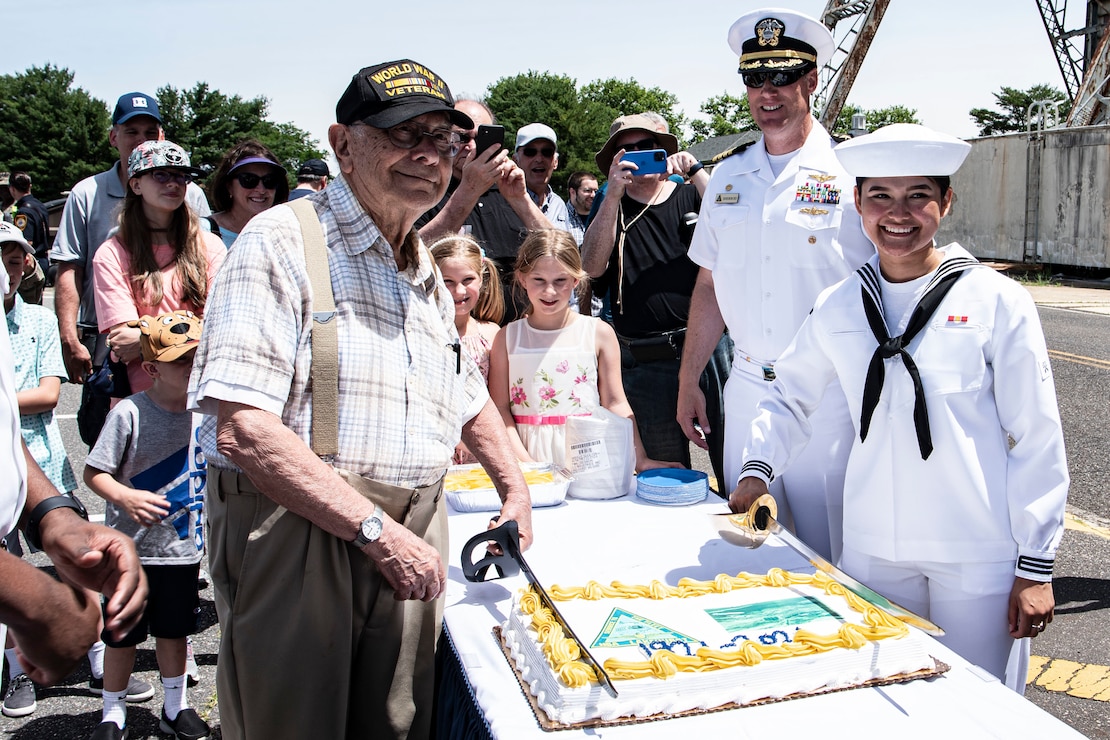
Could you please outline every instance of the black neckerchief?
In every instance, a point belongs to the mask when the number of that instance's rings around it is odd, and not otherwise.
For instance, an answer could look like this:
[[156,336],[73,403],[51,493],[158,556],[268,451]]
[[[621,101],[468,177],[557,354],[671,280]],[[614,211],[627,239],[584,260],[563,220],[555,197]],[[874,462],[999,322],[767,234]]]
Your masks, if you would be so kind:
[[862,284],[861,291],[865,313],[878,345],[870,361],[865,381],[861,419],[861,442],[865,441],[873,413],[877,405],[885,379],[885,359],[900,356],[913,382],[915,395],[914,420],[922,460],[928,459],[933,449],[924,392],[918,368],[905,348],[927,324],[949,290],[965,271],[980,264],[975,259],[958,257],[943,262],[930,281],[922,297],[914,309],[905,331],[902,335],[893,338],[889,336],[883,310],[879,278],[876,268],[869,263],[856,270]]

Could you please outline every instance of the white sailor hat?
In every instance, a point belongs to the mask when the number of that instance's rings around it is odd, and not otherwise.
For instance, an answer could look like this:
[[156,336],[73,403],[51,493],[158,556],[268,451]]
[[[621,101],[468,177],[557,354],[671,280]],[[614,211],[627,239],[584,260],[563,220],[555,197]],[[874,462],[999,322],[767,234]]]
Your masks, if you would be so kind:
[[859,136],[837,146],[834,151],[841,164],[852,176],[861,177],[950,176],[958,170],[971,148],[970,144],[955,137],[934,131],[922,125],[898,123],[883,127],[870,134]]
[[738,73],[761,70],[780,71],[796,69],[807,63],[819,67],[829,62],[835,48],[834,38],[829,29],[817,20],[798,12],[780,8],[763,8],[746,13],[733,23],[728,34],[729,45],[740,58]]

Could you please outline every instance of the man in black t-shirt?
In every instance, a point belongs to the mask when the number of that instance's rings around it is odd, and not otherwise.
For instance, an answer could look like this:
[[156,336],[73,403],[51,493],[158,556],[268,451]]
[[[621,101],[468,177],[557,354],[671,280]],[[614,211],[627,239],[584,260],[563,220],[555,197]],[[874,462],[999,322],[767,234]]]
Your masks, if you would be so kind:
[[[690,465],[689,443],[676,420],[678,373],[690,304],[699,269],[687,256],[708,176],[696,158],[687,152],[679,152],[676,137],[659,131],[649,117],[635,115],[620,117],[612,125],[610,139],[594,159],[600,170],[608,173],[608,193],[588,227],[582,246],[584,269],[610,293],[613,323],[622,347],[622,372],[625,391],[635,415],[647,456]],[[707,436],[711,461],[718,480],[722,478],[723,419],[721,412],[721,393],[731,361],[731,343],[725,335],[701,378],[714,431]],[[638,175],[636,165],[624,159],[626,152],[662,149],[667,153],[667,169],[664,173]],[[686,181],[680,185],[667,178],[677,174]]]

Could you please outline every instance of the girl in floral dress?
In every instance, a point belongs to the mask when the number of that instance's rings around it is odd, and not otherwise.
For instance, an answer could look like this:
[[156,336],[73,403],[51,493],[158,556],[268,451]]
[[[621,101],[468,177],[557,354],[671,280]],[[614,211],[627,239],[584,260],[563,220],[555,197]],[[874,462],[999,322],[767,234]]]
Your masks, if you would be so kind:
[[[504,314],[504,298],[496,265],[484,255],[478,243],[468,236],[449,235],[433,243],[430,249],[440,271],[446,288],[453,298],[455,309],[455,325],[459,336],[461,348],[473,359],[488,382],[490,362],[489,357],[493,341],[500,329],[499,324]],[[454,464],[465,464],[478,462],[461,441],[452,456]]]
[[491,396],[499,409],[519,460],[565,464],[565,423],[571,416],[588,415],[599,405],[620,416],[632,419],[637,470],[675,466],[645,457],[631,408],[625,397],[621,377],[619,345],[613,329],[601,319],[579,314],[571,309],[577,287],[585,276],[577,246],[569,232],[552,229],[531,232],[520,247],[515,267],[516,288],[526,291],[529,305],[522,318],[507,325],[496,335],[491,353],[489,382]]

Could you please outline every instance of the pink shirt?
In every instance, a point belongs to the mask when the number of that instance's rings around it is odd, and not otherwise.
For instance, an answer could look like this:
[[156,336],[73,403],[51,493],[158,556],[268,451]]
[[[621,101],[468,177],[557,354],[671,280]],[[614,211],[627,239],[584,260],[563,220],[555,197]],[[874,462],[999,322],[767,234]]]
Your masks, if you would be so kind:
[[[141,304],[132,290],[130,279],[131,262],[126,249],[114,235],[98,248],[93,258],[93,280],[99,331],[103,333],[118,325],[146,315],[155,316],[177,310],[190,310],[199,315],[204,314],[198,307],[182,299],[180,282],[177,274],[173,248],[168,245],[154,246],[156,263],[167,265],[161,270],[163,289],[163,300],[157,305]],[[213,281],[226,255],[226,250],[220,238],[207,231],[201,230],[200,234],[206,250],[209,292]],[[152,384],[149,376],[142,370],[140,360],[127,364],[132,393],[148,389]]]

